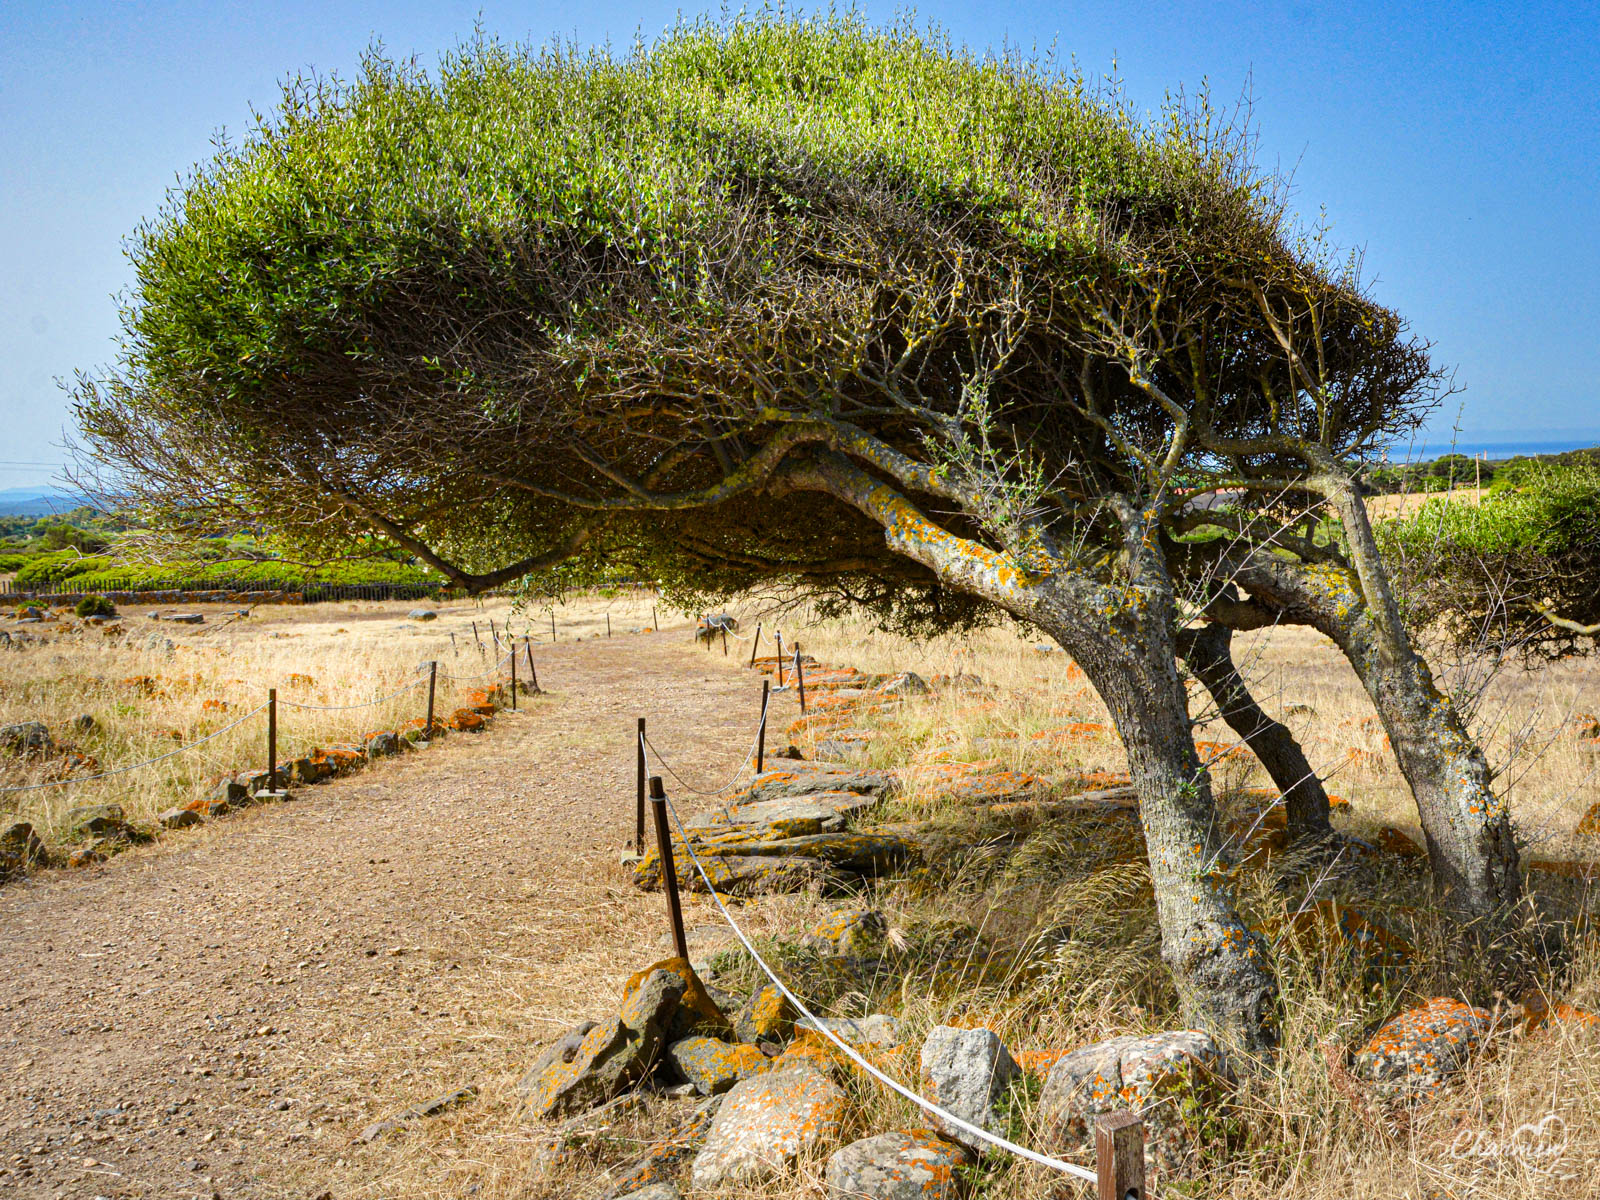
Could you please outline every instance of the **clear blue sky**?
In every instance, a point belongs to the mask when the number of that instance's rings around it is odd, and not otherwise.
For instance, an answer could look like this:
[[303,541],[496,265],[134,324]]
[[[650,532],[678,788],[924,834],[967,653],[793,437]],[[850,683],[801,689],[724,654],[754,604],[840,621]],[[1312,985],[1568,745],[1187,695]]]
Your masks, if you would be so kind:
[[[1325,209],[1342,244],[1364,247],[1381,298],[1407,315],[1464,384],[1464,441],[1600,440],[1600,5],[1455,3],[1068,3],[925,3],[916,10],[971,46],[1053,45],[1094,75],[1117,67],[1136,101],[1154,107],[1167,89],[1209,81],[1221,99],[1252,89],[1264,162],[1293,169],[1301,212]],[[120,243],[188,167],[207,156],[214,131],[243,129],[251,107],[272,106],[280,79],[306,67],[348,73],[372,38],[427,61],[471,32],[475,19],[505,40],[538,42],[555,35],[624,46],[671,23],[679,6],[593,0],[583,4],[430,3],[53,3],[13,0],[0,8],[0,243],[0,489],[45,481],[58,461],[68,405],[54,381],[110,360],[117,323],[113,296],[130,282]],[[866,4],[869,17],[891,18],[894,5]]]

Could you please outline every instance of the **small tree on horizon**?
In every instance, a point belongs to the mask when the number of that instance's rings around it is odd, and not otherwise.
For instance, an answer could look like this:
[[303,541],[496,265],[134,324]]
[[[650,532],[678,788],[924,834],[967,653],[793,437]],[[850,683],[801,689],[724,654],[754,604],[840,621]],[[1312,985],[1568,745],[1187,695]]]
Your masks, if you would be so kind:
[[[1418,711],[1427,671],[1404,637],[1348,464],[1416,425],[1439,380],[1422,345],[1287,216],[1277,184],[1254,171],[1242,132],[1200,102],[1141,121],[1119,95],[1024,58],[982,59],[905,25],[875,31],[850,18],[687,25],[625,57],[473,44],[446,59],[436,77],[373,56],[353,85],[293,85],[275,117],[201,169],[134,241],[138,285],[117,370],[80,384],[78,413],[94,456],[126,473],[151,512],[177,520],[247,515],[321,547],[377,532],[471,591],[564,563],[626,561],[682,590],[717,596],[776,580],[820,587],[893,618],[949,626],[996,609],[1033,623],[1069,651],[1109,706],[1138,791],[1166,959],[1190,1019],[1257,1047],[1270,1041],[1274,983],[1234,904],[1228,851],[1194,745],[1176,655],[1203,663],[1224,712],[1242,712],[1224,639],[1184,637],[1193,620],[1239,629],[1285,618],[1334,629],[1383,713],[1419,799],[1441,888],[1479,917],[1516,901],[1515,856],[1503,807],[1444,779],[1478,754],[1452,715]],[[1290,805],[1298,829],[1327,830],[1320,784]],[[1243,503],[1206,509],[1193,492],[1244,491]],[[1341,525],[1335,542],[1306,523],[1331,506]],[[1431,758],[1420,748],[1444,728],[1456,742]]]

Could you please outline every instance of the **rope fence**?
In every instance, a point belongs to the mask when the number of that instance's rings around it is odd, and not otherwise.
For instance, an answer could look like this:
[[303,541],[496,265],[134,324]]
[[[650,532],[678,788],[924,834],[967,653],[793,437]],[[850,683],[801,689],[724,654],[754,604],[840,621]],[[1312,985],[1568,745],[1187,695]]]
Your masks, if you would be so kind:
[[[762,972],[805,1020],[808,1028],[819,1033],[861,1070],[947,1127],[1046,1169],[1100,1186],[1099,1196],[1138,1200],[1146,1195],[1143,1184],[1143,1129],[1137,1118],[1108,1121],[1096,1128],[1097,1170],[1032,1150],[961,1118],[887,1074],[831,1030],[785,982],[761,954],[725,904],[695,850],[678,809],[666,795],[660,775],[649,776],[650,798],[655,812],[664,888],[667,892],[675,946],[680,957],[688,958],[678,895],[670,827],[676,827],[680,843],[725,922]],[[644,732],[644,720],[639,721],[638,752],[641,764],[648,753],[665,773],[693,793],[720,798],[734,787],[756,754],[765,730],[770,692],[765,687],[757,735],[730,781],[715,791],[689,787]],[[1136,1140],[1137,1154],[1131,1153]]]

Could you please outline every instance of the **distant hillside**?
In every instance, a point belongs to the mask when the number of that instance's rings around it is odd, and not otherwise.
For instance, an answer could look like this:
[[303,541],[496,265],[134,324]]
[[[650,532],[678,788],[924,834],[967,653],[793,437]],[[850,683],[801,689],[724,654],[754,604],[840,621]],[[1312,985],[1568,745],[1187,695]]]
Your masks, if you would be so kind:
[[37,485],[30,487],[17,487],[0,490],[0,516],[47,516],[66,512],[83,504],[83,499],[68,491],[46,485]]

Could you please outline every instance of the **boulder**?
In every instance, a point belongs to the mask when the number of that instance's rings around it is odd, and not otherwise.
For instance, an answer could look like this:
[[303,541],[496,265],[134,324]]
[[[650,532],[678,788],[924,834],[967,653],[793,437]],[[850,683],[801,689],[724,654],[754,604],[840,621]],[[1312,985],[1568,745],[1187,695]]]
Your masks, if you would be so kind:
[[1385,1099],[1412,1101],[1428,1098],[1467,1066],[1473,1053],[1483,1046],[1493,1030],[1493,1017],[1488,1011],[1442,996],[1401,1014],[1385,1024],[1355,1056],[1353,1073],[1372,1084]]
[[626,994],[619,1015],[590,1028],[570,1057],[554,1055],[535,1079],[524,1078],[522,1089],[532,1112],[539,1117],[572,1115],[606,1101],[653,1069],[666,1040],[666,1031],[685,993],[684,983],[674,971],[653,970]]
[[825,1172],[826,1194],[831,1200],[958,1200],[963,1191],[956,1170],[970,1161],[964,1148],[928,1130],[894,1131],[856,1141],[835,1152],[828,1161]]
[[849,792],[880,799],[886,797],[894,788],[894,780],[888,772],[857,767],[847,764],[815,762],[789,759],[769,760],[767,770],[756,776],[736,800],[741,804],[780,798],[812,797],[819,793]]
[[171,622],[190,625],[196,625],[204,623],[204,615],[199,613],[180,613],[168,615],[165,619]]
[[835,808],[808,800],[794,799],[778,799],[735,806],[726,811],[714,810],[691,817],[685,824],[688,829],[740,830],[772,837],[784,837],[823,832],[835,832],[844,829],[845,819]]
[[[815,884],[829,890],[843,886],[844,879],[820,859],[801,856],[780,856],[774,857],[725,855],[703,859],[706,872],[717,891],[725,895],[744,896],[798,892]],[[635,869],[635,884],[647,890],[660,889],[659,862],[652,851]],[[678,872],[679,885],[689,891],[705,892],[705,882],[691,864],[682,862]]]
[[674,975],[683,985],[682,995],[665,1030],[668,1043],[699,1034],[731,1039],[733,1035],[733,1025],[711,998],[704,984],[686,959],[673,957],[650,965],[630,978],[624,986],[623,1001],[625,1006],[633,994],[654,972],[665,971]]
[[0,727],[0,750],[23,755],[37,755],[48,754],[54,747],[54,742],[45,724],[38,721],[27,721]]
[[792,1036],[797,1014],[787,999],[773,984],[767,983],[755,989],[736,1012],[733,1022],[736,1034],[742,1041],[753,1044],[763,1042],[782,1042]]
[[179,807],[167,810],[159,814],[157,820],[162,827],[169,830],[178,829],[201,824],[204,820],[199,812],[188,808]]
[[1181,1168],[1195,1150],[1181,1117],[1184,1102],[1215,1103],[1219,1097],[1218,1083],[1228,1075],[1224,1056],[1209,1035],[1196,1031],[1170,1031],[1147,1036],[1125,1036],[1092,1045],[1059,1057],[1050,1069],[1038,1105],[1039,1119],[1051,1136],[1075,1151],[1085,1148],[1091,1140],[1094,1116],[1131,1109],[1140,1110],[1146,1121],[1147,1150],[1157,1170],[1168,1174]]
[[401,740],[398,734],[392,731],[379,731],[367,735],[362,746],[370,758],[386,757],[399,753],[401,748]]
[[92,732],[96,728],[97,722],[95,717],[87,712],[74,717],[70,725],[74,731],[81,734]]
[[770,1066],[770,1061],[753,1045],[733,1043],[710,1037],[695,1036],[673,1042],[667,1049],[667,1059],[683,1079],[692,1084],[702,1096],[716,1095],[727,1091],[740,1081],[765,1072]]
[[865,1047],[881,1049],[891,1049],[899,1044],[898,1025],[893,1017],[880,1013],[861,1018],[818,1017],[815,1022],[808,1019],[801,1021],[800,1027],[807,1029],[825,1029],[841,1040],[855,1047]]
[[[931,1030],[921,1052],[921,1069],[927,1088],[927,1098],[962,1120],[987,1130],[999,1130],[1001,1122],[996,1105],[1022,1073],[997,1035],[989,1030],[938,1026]],[[984,1143],[960,1128],[938,1119],[940,1131],[978,1150]]]
[[770,1072],[739,1082],[727,1095],[713,1122],[704,1145],[690,1168],[693,1187],[706,1190],[730,1184],[752,1184],[776,1178],[801,1155],[839,1137],[846,1099],[843,1090],[825,1075],[805,1067]]
[[875,909],[860,907],[849,907],[835,911],[811,929],[802,939],[801,945],[817,954],[858,956],[876,952],[882,945],[888,931],[888,924],[883,914]]
[[437,612],[426,609],[413,609],[408,614],[408,619],[415,621],[423,622],[432,621],[437,619]]
[[66,824],[70,833],[77,836],[114,836],[126,833],[129,829],[122,806],[114,804],[77,807],[68,812]]
[[883,695],[903,696],[928,694],[931,690],[927,682],[915,673],[907,671],[898,673],[879,684],[872,690]]
[[231,778],[218,781],[208,798],[214,803],[218,802],[235,807],[248,804],[250,796],[250,788]]
[[175,651],[175,642],[156,631],[146,636],[143,642],[143,647],[146,651],[158,653],[170,654]]
[[24,872],[31,866],[49,866],[49,856],[46,848],[29,822],[15,821],[0,830],[0,882]]

